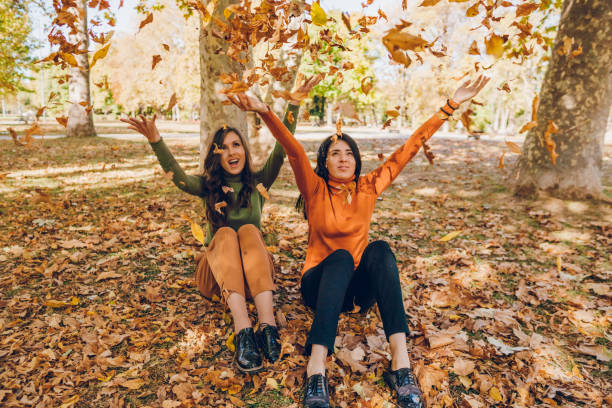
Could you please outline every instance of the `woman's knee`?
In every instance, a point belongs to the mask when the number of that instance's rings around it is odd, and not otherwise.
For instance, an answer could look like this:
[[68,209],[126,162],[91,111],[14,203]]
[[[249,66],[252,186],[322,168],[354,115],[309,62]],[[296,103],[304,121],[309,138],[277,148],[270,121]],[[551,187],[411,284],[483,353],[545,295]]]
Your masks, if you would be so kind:
[[237,232],[230,227],[226,226],[223,227],[221,227],[215,232],[213,240],[215,238],[233,238],[237,237]]
[[237,234],[240,236],[247,234],[249,235],[254,234],[260,234],[260,230],[255,225],[251,224],[245,224],[238,228]]
[[342,264],[351,265],[351,267],[354,267],[354,261],[353,257],[350,253],[350,252],[344,249],[338,249],[331,253],[328,257],[328,259]]

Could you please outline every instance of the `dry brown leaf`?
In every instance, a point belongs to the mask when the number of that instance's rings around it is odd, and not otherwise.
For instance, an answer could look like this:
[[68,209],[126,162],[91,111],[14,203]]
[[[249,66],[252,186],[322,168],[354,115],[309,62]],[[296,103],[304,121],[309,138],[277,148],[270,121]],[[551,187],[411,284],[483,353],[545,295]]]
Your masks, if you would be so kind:
[[102,281],[102,280],[118,278],[123,278],[123,275],[120,274],[113,271],[107,271],[99,274],[96,278],[96,282]]
[[515,143],[511,141],[507,141],[505,142],[510,151],[512,152],[520,155],[521,153],[521,148]]
[[152,23],[153,21],[153,14],[151,13],[149,13],[145,19],[140,22],[139,26],[139,30],[141,29],[148,24]]
[[516,12],[516,17],[526,16],[530,14],[541,6],[537,3],[526,2],[526,3],[521,4],[517,7]]
[[503,169],[504,167],[504,162],[505,150],[501,155],[498,164],[497,168]]
[[230,192],[234,192],[234,189],[232,187],[228,186],[222,186],[222,190],[224,194],[228,194]]
[[62,126],[65,128],[67,127],[68,118],[66,117],[56,117],[56,121]]
[[269,200],[270,198],[269,194],[267,190],[262,183],[260,183],[256,185],[256,189],[265,200]]
[[342,135],[342,124],[343,126],[342,116],[339,116],[336,123],[336,135],[339,137],[343,136]]
[[156,54],[157,55],[153,55],[152,60],[152,66],[151,68],[152,70],[155,69],[156,65],[162,60],[162,57],[160,55]]
[[122,382],[119,383],[119,386],[133,390],[136,390],[142,387],[145,383],[145,381],[139,378],[135,378],[137,379],[133,379]]
[[177,104],[177,100],[176,93],[173,93],[168,103],[168,105],[166,109],[166,111],[171,111],[173,107]]
[[475,367],[475,362],[472,360],[461,358],[457,358],[454,363],[453,368],[453,372],[458,375],[464,376],[468,376],[474,371]]

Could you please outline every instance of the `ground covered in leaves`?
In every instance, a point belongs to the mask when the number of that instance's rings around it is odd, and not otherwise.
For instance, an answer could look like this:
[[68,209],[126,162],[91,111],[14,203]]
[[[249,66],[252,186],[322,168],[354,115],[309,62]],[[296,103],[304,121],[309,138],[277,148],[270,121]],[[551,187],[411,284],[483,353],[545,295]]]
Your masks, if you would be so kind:
[[[301,354],[312,316],[300,302],[299,277],[306,241],[306,224],[292,208],[297,192],[289,166],[285,165],[265,208],[263,231],[276,265],[278,323],[282,326],[283,360],[257,375],[245,377],[231,366],[232,354],[226,343],[233,330],[228,312],[220,302],[203,300],[191,282],[195,255],[201,248],[183,215],[203,223],[201,201],[177,190],[162,173],[147,143],[95,138],[91,140],[48,140],[25,148],[0,140],[0,406],[120,407],[125,406],[176,407],[207,406],[267,407],[298,406],[306,358]],[[504,142],[434,140],[430,145],[437,158],[431,167],[421,152],[383,195],[372,218],[371,239],[386,239],[397,254],[411,331],[409,342],[414,367],[430,407],[547,407],[610,406],[612,390],[611,282],[612,208],[604,202],[573,202],[546,197],[520,200],[511,196],[504,179],[516,156],[507,152],[504,169],[497,168]],[[375,307],[365,315],[359,312],[341,316],[335,354],[328,365],[335,406],[390,407],[392,400],[380,377],[388,365],[389,351]],[[379,154],[388,155],[399,140],[360,140],[366,172],[381,163]],[[170,147],[189,173],[197,171],[197,140],[169,140]],[[612,186],[611,152],[608,146],[604,159],[604,185]],[[314,152],[316,143],[306,143],[307,151]]]

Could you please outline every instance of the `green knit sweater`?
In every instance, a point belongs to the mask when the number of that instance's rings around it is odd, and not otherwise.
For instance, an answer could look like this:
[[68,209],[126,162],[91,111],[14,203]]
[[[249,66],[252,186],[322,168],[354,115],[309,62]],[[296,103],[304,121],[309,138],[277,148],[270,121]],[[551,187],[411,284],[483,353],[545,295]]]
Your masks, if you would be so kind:
[[[206,209],[206,188],[204,184],[204,178],[200,175],[187,175],[173,156],[164,141],[160,138],[160,142],[150,143],[165,173],[172,172],[174,184],[183,191],[201,198]],[[261,217],[264,197],[253,187],[250,199],[250,206],[243,208],[237,208],[237,205],[225,207],[224,211],[228,211],[228,226],[237,231],[242,225],[252,224],[259,228],[261,227]],[[278,141],[274,147],[264,166],[254,174],[254,187],[260,182],[268,190],[279,174],[285,157],[285,153]],[[234,191],[230,193],[233,202],[237,204],[239,191],[244,187],[239,175],[225,175],[225,185],[231,186]],[[298,115],[299,106],[289,105],[285,114],[284,125],[294,134]],[[206,244],[209,244],[213,237],[211,225],[207,224]],[[294,118],[293,123],[288,122],[290,112]]]

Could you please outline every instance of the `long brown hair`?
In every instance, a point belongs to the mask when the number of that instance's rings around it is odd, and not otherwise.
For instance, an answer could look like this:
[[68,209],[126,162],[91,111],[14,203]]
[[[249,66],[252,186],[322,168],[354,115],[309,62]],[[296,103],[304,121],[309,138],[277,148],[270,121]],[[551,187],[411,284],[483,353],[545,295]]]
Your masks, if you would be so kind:
[[[228,225],[228,217],[227,215],[231,208],[245,208],[250,206],[250,197],[253,190],[254,174],[252,167],[252,159],[248,145],[239,131],[234,128],[223,126],[216,131],[208,148],[208,151],[204,161],[204,166],[203,175],[206,194],[205,200],[206,204],[206,216],[208,221],[211,225],[213,233],[222,227]],[[221,165],[221,155],[214,152],[215,150],[215,145],[220,148],[223,145],[226,135],[231,132],[235,133],[239,138],[245,151],[245,162],[243,170],[240,174],[243,185],[237,198],[237,202],[233,202],[230,192],[224,192],[222,186],[228,186],[226,179],[226,173]],[[215,210],[215,204],[223,201],[227,202],[227,207],[223,208],[223,215]]]

